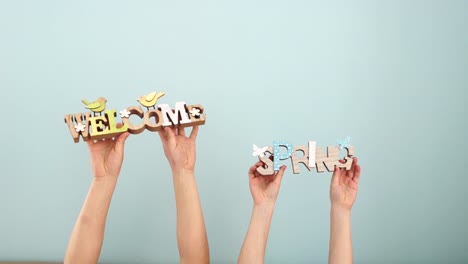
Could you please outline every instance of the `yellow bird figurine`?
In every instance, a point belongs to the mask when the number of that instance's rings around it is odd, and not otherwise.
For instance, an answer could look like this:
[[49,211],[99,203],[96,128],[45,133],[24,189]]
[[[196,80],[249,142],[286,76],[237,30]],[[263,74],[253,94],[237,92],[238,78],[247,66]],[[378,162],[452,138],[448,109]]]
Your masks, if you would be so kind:
[[160,98],[165,95],[163,92],[155,93],[157,92],[151,92],[150,94],[142,96],[140,96],[137,100],[141,105],[147,107],[148,110],[151,107],[156,108],[153,106],[155,106],[159,98]]
[[94,113],[98,113],[102,112],[106,108],[106,104],[107,100],[103,97],[99,97],[96,101],[92,102],[91,103],[84,99],[82,101],[83,104],[85,104],[85,108],[86,108],[94,112]]

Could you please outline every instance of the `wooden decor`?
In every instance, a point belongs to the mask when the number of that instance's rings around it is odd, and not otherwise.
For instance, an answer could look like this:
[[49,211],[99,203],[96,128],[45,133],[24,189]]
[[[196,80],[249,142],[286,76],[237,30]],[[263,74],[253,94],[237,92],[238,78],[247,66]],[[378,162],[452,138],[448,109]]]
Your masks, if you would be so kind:
[[273,154],[273,150],[271,146],[267,147],[265,153],[269,153],[270,155],[266,155],[264,153],[263,157],[260,157],[260,154],[259,156],[260,162],[261,160],[264,164],[264,165],[257,168],[257,170],[260,174],[265,175],[270,175],[274,173],[275,171],[273,167],[273,162],[270,158],[271,153],[272,154]]
[[116,114],[116,110],[106,110],[103,116],[95,116],[89,118],[89,123],[91,128],[90,139],[95,140],[114,137],[128,130],[128,125],[124,124],[121,128],[117,128],[117,124],[115,120]]
[[[202,105],[196,104],[197,105],[193,105],[187,106],[187,111],[190,115],[190,120],[192,122],[187,124],[196,125],[201,125],[205,124],[206,115],[204,113],[204,109]],[[182,125],[182,127],[185,127],[187,125]]]
[[316,159],[316,141],[309,141],[308,147],[309,157],[309,162],[308,167],[314,168],[315,167]]
[[86,112],[88,113],[81,113],[65,115],[65,123],[67,123],[71,134],[73,138],[75,143],[79,142],[80,135],[86,141],[88,138],[88,122],[91,112]]
[[128,126],[128,132],[132,134],[138,134],[144,131],[145,129],[145,124],[146,123],[142,122],[140,124],[136,125],[130,122],[130,116],[135,115],[141,118],[143,118],[145,114],[143,110],[140,106],[133,106],[125,109],[121,111],[121,116],[123,123],[124,124]]
[[[309,152],[308,147],[304,146],[295,146],[291,157],[293,168],[293,173],[296,174],[300,173],[299,165],[302,164],[310,171],[311,167],[309,164],[309,157],[310,159],[308,152]],[[297,157],[297,156],[298,151],[302,153],[302,157]],[[315,162],[313,165],[314,165],[315,168]]]
[[[205,124],[206,116],[203,106],[199,104],[189,105],[182,101],[175,104],[174,110],[167,104],[159,104],[156,108],[156,103],[161,97],[165,95],[163,92],[151,92],[149,95],[141,96],[136,100],[143,106],[147,108],[145,112],[141,106],[131,106],[122,110],[117,113],[117,110],[106,110],[107,99],[100,97],[96,100],[90,102],[84,99],[81,101],[90,112],[71,114],[65,115],[64,120],[68,127],[72,137],[75,143],[79,142],[80,136],[84,141],[91,140],[98,140],[108,138],[112,138],[126,131],[133,134],[137,134],[141,133],[146,129],[153,132],[157,131],[166,126],[175,126],[186,127]],[[137,117],[142,120],[137,123],[129,119],[133,116]],[[116,119],[119,113],[120,122]],[[122,123],[122,126],[117,126],[118,123]]]
[[[273,143],[273,147],[274,169],[275,171],[279,170],[280,166],[279,165],[279,161],[282,160],[289,158],[292,154],[293,148],[291,144],[284,141],[274,141]],[[286,149],[286,154],[280,154],[280,147],[285,147]]]
[[[334,170],[335,166],[340,168],[344,168],[349,171],[353,162],[354,147],[349,144],[349,138],[345,144],[341,141],[338,146],[328,146],[326,154],[321,147],[316,147],[316,141],[309,141],[307,146],[295,146],[285,141],[274,141],[272,146],[259,147],[253,143],[253,156],[257,156],[264,165],[257,168],[258,172],[263,175],[270,175],[279,170],[280,166],[279,161],[291,158],[293,173],[296,174],[300,173],[300,169],[301,163],[308,170],[315,168],[318,173],[324,172],[326,170],[330,172]],[[341,150],[346,150],[346,155],[342,158],[339,157]],[[280,152],[281,147],[286,148],[286,151]],[[340,160],[344,160],[344,162],[340,162]]]

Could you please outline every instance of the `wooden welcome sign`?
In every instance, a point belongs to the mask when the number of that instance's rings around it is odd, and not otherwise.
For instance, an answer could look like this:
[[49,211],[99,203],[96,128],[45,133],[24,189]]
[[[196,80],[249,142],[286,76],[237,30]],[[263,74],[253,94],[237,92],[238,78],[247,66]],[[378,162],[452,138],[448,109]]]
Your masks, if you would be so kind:
[[[194,105],[188,105],[184,102],[176,102],[174,110],[167,104],[160,104],[156,107],[157,100],[166,94],[153,92],[147,95],[139,97],[137,100],[141,105],[127,107],[119,112],[122,125],[118,127],[116,119],[117,115],[117,110],[105,110],[107,101],[103,96],[94,101],[89,103],[86,99],[81,101],[90,112],[78,113],[65,115],[64,120],[68,127],[75,143],[79,142],[80,135],[84,141],[91,140],[96,140],[114,137],[119,134],[127,131],[132,134],[138,134],[142,132],[146,129],[150,131],[157,131],[166,126],[175,126],[186,127],[204,124],[206,119],[203,106],[198,104]],[[132,115],[138,116],[141,120],[138,124],[134,124],[129,120]],[[146,107],[145,112],[141,106]]]
[[[303,164],[309,171],[314,168],[320,173],[325,171],[326,168],[329,171],[333,171],[336,166],[350,171],[353,161],[354,147],[349,144],[350,138],[348,137],[343,140],[338,140],[338,146],[328,146],[326,155],[321,148],[316,146],[316,141],[309,141],[307,146],[295,146],[285,141],[274,141],[272,146],[258,147],[254,144],[252,156],[256,156],[265,164],[257,168],[258,172],[263,175],[270,175],[279,170],[280,166],[279,164],[280,160],[291,159],[294,174],[300,173],[300,164]],[[345,149],[346,153],[345,157],[341,158],[346,162],[341,163],[339,158],[340,150],[342,150]],[[284,148],[285,151],[280,152],[280,148]],[[301,156],[296,155],[301,151]]]

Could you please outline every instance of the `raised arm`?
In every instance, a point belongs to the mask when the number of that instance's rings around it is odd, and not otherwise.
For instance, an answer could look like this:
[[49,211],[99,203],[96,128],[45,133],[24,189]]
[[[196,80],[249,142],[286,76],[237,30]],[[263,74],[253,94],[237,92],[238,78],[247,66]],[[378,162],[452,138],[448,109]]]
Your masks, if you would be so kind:
[[112,139],[100,140],[95,143],[91,140],[87,141],[91,159],[91,163],[94,176],[86,198],[78,217],[71,235],[64,260],[64,264],[93,264],[98,263],[98,261],[103,241],[106,219],[111,200],[122,165],[124,154],[124,144],[129,134],[127,132],[119,135],[115,140]]
[[331,209],[330,214],[330,228],[329,263],[332,264],[342,264],[353,263],[352,241],[351,234],[351,209],[356,199],[361,169],[356,158],[354,160],[351,169],[347,171],[343,168],[335,168],[331,181],[330,190]]
[[166,127],[159,132],[165,154],[168,160],[172,170],[173,181],[175,193],[177,212],[177,236],[180,259],[180,263],[209,263],[209,248],[205,225],[199,195],[197,188],[194,171],[196,156],[196,148],[195,143],[198,131],[198,126],[194,126],[189,137],[185,135],[184,128]]
[[260,175],[256,169],[264,164],[262,162],[258,162],[251,167],[248,172],[250,189],[254,201],[250,223],[238,260],[238,264],[242,264],[246,263],[251,264],[264,263],[267,241],[274,209],[279,192],[282,179],[286,166],[282,166],[277,173],[270,175]]

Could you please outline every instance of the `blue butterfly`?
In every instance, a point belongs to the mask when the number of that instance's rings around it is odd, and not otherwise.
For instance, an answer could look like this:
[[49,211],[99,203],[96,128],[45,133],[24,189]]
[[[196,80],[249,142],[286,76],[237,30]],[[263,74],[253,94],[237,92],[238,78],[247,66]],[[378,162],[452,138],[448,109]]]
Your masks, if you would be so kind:
[[344,139],[340,140],[341,139],[337,140],[337,142],[339,145],[340,150],[344,148],[348,148],[350,146],[350,142],[351,138],[349,136]]

